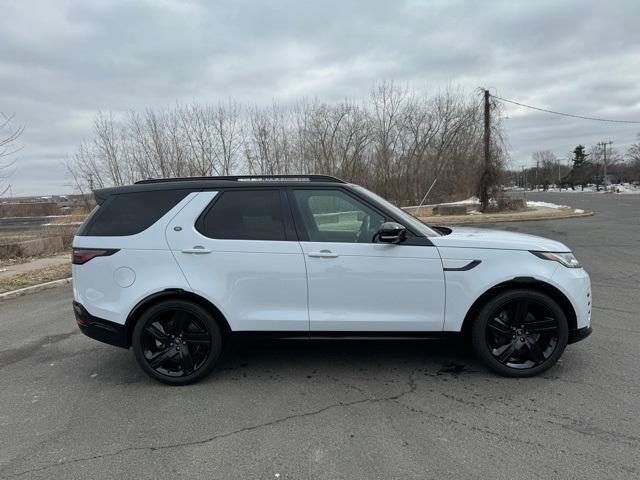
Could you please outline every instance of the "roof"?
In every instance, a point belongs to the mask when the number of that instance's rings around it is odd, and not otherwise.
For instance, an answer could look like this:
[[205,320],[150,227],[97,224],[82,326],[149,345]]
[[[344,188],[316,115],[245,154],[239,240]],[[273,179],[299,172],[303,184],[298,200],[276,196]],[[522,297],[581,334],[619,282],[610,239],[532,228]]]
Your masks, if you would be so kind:
[[339,184],[346,184],[346,182],[336,177],[325,175],[272,175],[256,176],[242,175],[244,176],[190,177],[153,179],[143,180],[130,185],[98,189],[94,191],[94,196],[99,204],[111,195],[147,191],[170,190],[197,190],[221,188],[245,188],[271,186],[293,186],[311,183],[320,186],[329,186]]

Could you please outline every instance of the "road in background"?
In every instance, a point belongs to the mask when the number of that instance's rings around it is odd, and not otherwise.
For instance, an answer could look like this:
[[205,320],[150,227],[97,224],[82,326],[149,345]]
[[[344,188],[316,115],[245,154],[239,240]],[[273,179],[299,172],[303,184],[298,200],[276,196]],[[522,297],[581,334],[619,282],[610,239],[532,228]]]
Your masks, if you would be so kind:
[[547,236],[569,244],[592,276],[594,300],[592,337],[568,348],[558,365],[539,378],[516,380],[497,377],[486,370],[457,342],[292,342],[244,343],[233,347],[220,369],[200,384],[182,388],[170,388],[151,381],[138,368],[130,351],[100,344],[79,334],[72,317],[70,288],[55,289],[0,304],[0,478],[174,478],[241,479],[372,478],[433,479],[594,478],[637,479],[640,472],[640,195],[564,194],[528,194],[532,198],[597,211],[594,217],[549,221],[497,224],[495,228]]
[[0,218],[0,236],[5,235],[14,234],[18,232],[34,230],[50,223],[56,217],[46,216],[36,216],[34,217],[18,217]]

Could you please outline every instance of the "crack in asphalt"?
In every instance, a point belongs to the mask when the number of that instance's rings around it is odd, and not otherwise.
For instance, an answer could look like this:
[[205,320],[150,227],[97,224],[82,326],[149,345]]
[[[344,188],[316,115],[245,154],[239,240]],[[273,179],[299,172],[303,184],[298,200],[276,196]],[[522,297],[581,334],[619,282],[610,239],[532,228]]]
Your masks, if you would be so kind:
[[412,371],[407,382],[407,388],[396,394],[383,397],[369,397],[347,402],[338,402],[312,411],[289,415],[266,422],[241,428],[228,432],[198,440],[179,442],[157,446],[126,447],[113,452],[69,459],[8,475],[4,478],[14,478],[33,473],[40,472],[66,465],[116,456],[126,453],[140,451],[156,452],[169,449],[202,445],[247,432],[284,423],[290,420],[314,416],[335,408],[344,408],[369,403],[378,403],[390,401],[396,401],[416,391],[417,387],[414,377],[417,368]]
[[[542,449],[550,448],[548,444],[524,439],[518,436],[507,435],[504,430],[496,431],[488,427],[475,425],[453,418],[448,417],[417,407],[408,405],[403,402],[397,402],[400,406],[413,413],[436,419],[442,421],[447,424],[453,424],[474,431],[490,435],[502,441],[506,441],[528,447],[536,447]],[[603,458],[599,458],[602,462],[628,473],[637,473],[636,468],[613,462]],[[579,457],[585,457],[590,458],[591,453],[587,454],[580,452],[572,452],[561,448],[561,452],[566,455],[570,454]],[[551,424],[566,428],[567,425],[547,420]],[[630,438],[634,441],[638,441],[636,437],[630,437],[626,435],[618,435],[624,439]],[[571,430],[587,435],[592,435],[592,433],[568,428]],[[503,412],[493,411],[492,413],[503,416]],[[472,401],[467,404],[473,405]],[[512,419],[517,420],[517,418]],[[606,439],[601,440],[606,441]]]
[[431,412],[418,407],[407,405],[401,402],[397,403],[410,412],[426,416],[437,419],[449,424],[454,424],[465,428],[494,436],[501,439],[527,446],[533,446],[543,448],[547,445],[542,443],[525,440],[521,438],[513,436],[509,436],[503,431],[497,432],[486,427],[483,427],[458,420],[458,419],[448,417]]
[[[551,411],[543,412],[550,417],[541,419],[547,423],[575,433],[595,437],[605,442],[612,441],[634,447],[640,445],[640,437],[617,432],[599,427],[599,426],[587,423],[582,419],[565,414],[561,414]],[[443,397],[461,404],[471,406],[475,408],[483,408],[498,416],[510,415],[508,413],[494,408],[490,408],[482,401],[470,400],[446,393],[440,393]],[[542,413],[541,409],[494,399],[492,401],[509,408],[514,408],[520,411],[537,415]],[[512,417],[516,420],[526,420],[526,414],[522,418]],[[536,423],[530,423],[529,426],[536,426]]]

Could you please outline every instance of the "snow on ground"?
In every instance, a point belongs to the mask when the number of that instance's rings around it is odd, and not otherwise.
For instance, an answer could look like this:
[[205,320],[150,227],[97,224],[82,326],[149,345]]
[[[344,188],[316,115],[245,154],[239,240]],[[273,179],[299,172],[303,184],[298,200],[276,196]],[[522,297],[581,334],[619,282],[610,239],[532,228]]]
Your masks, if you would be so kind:
[[478,198],[479,197],[473,196],[467,199],[454,202],[450,202],[441,204],[442,205],[459,205],[472,204],[476,204],[480,203],[480,202]]
[[[601,186],[599,192],[596,186],[591,184],[583,189],[578,185],[575,186],[575,190],[570,189],[563,189],[561,190],[554,186],[549,187],[547,191],[550,192],[573,193],[611,193],[611,192],[619,194],[640,194],[640,186],[633,185],[628,183],[621,184],[617,184],[607,185],[607,191]],[[517,191],[522,189],[513,189]]]
[[[571,209],[573,208],[566,205],[561,205],[548,202],[540,201],[527,200],[527,207],[534,208],[564,209]],[[438,205],[475,205],[479,203],[477,197],[472,197],[468,199],[456,202],[444,203]],[[485,214],[475,209],[468,209],[467,215],[483,215]],[[581,209],[573,209],[576,214],[584,213],[585,211]],[[406,210],[418,207],[402,207]],[[422,207],[431,207],[435,205],[425,205]]]
[[[472,205],[481,203],[478,198],[474,196],[467,199],[454,202],[450,202],[433,204],[426,204],[419,206],[422,208],[433,207],[443,205]],[[418,205],[413,206],[401,207],[404,209],[414,209],[418,208]]]
[[[548,202],[539,201],[527,200],[527,206],[535,208],[546,208],[557,209],[572,208],[565,205],[560,205]],[[421,207],[432,207],[440,205],[479,205],[479,199],[475,196],[467,199],[454,202],[450,202],[439,204],[424,205]],[[484,214],[476,209],[468,210],[468,214],[473,215],[482,215]],[[417,208],[417,205],[412,207],[404,207],[402,208],[408,210]],[[580,211],[576,210],[577,213],[584,213],[584,211]]]
[[560,205],[552,203],[540,201],[536,201],[528,200],[526,201],[528,207],[540,207],[556,209],[569,208],[568,206],[564,205]]

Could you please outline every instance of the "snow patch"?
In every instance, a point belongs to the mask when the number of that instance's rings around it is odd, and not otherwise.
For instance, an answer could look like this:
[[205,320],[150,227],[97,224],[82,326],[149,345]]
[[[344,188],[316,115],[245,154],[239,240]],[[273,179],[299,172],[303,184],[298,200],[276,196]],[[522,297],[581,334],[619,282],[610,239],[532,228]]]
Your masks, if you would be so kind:
[[568,206],[564,205],[560,205],[552,203],[540,201],[532,201],[528,200],[527,202],[527,206],[532,207],[539,207],[556,209],[569,208]]
[[442,205],[461,205],[472,204],[476,204],[480,203],[478,197],[474,196],[471,197],[467,199],[454,202],[450,202],[441,204]]
[[[553,185],[548,188],[547,192],[572,193],[606,193],[629,194],[640,194],[640,185],[636,185],[629,183],[623,183],[619,184],[608,184],[606,192],[601,184],[599,191],[596,185],[590,184],[583,189],[581,185],[575,185],[575,190],[568,188],[559,189],[557,186]],[[522,190],[520,189],[512,189],[515,190]]]
[[446,205],[472,205],[480,203],[478,197],[473,196],[467,199],[454,202],[449,202],[433,204],[426,204],[419,206],[418,205],[401,207],[406,210],[410,210],[420,208],[429,208],[437,206]]

